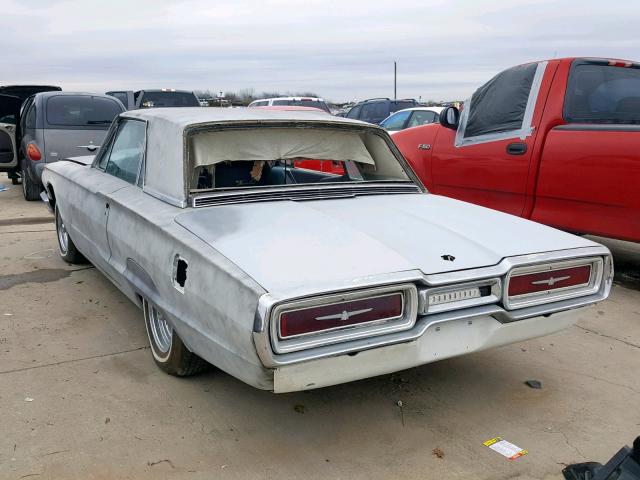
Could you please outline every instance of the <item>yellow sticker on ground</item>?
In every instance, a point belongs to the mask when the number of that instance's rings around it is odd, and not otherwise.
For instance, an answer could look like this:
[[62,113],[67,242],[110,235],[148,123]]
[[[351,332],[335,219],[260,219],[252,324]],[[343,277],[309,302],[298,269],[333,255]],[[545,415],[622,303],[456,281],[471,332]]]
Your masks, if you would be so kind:
[[514,460],[527,454],[529,452],[505,440],[500,437],[495,437],[482,443],[486,446],[499,453],[505,457],[510,460]]

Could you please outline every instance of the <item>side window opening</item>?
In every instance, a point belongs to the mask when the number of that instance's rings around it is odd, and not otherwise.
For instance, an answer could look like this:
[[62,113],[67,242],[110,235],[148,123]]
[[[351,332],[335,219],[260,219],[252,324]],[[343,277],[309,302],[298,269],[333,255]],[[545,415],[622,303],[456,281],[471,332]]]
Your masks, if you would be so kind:
[[35,102],[36,101],[32,100],[29,105],[25,118],[25,122],[24,123],[25,129],[36,129],[36,111]]
[[[539,66],[544,66],[545,64],[532,63],[514,67],[498,74],[483,86],[476,90],[469,101],[465,103],[465,110],[462,115],[467,117],[461,125],[463,139],[487,135],[518,131],[526,127],[525,118],[534,81]],[[537,87],[535,92],[537,96]]]
[[350,110],[346,116],[346,118],[357,119],[359,118],[359,114],[361,110],[362,106],[360,105],[356,105]]
[[113,144],[109,153],[105,171],[132,184],[136,184],[141,163],[144,155],[145,137],[146,126],[144,122],[133,120],[124,120],[119,124]]

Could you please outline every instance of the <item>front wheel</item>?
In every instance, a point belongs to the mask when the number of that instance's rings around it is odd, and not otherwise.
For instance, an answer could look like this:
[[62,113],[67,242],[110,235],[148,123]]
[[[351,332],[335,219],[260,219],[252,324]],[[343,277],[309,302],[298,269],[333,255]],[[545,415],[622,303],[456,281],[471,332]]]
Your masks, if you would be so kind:
[[86,258],[79,252],[70,237],[58,208],[56,205],[55,212],[55,223],[60,255],[63,260],[72,264],[81,264],[87,262]]
[[177,376],[190,376],[205,370],[210,366],[207,362],[189,350],[181,340],[177,333],[168,322],[164,313],[149,301],[144,298],[143,308],[145,323],[152,354],[155,362],[162,370],[169,374]]

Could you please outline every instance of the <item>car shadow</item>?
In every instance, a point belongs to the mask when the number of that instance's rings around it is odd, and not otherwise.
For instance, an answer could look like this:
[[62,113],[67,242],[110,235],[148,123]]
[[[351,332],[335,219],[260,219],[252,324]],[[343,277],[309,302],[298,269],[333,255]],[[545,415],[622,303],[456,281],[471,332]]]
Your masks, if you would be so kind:
[[605,238],[601,237],[589,236],[590,239],[606,246],[610,249],[614,258],[615,274],[614,283],[624,287],[636,290],[640,290],[640,243],[635,243]]

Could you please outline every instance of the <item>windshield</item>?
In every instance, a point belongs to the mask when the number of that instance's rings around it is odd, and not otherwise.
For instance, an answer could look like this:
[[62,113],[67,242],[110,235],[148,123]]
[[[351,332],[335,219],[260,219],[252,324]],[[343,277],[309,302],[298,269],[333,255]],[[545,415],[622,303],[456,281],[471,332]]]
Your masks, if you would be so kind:
[[183,92],[159,91],[155,92],[145,92],[144,93],[141,103],[141,108],[174,107],[200,107],[199,101],[193,93],[189,92]]
[[63,126],[84,126],[101,127],[105,129],[109,127],[115,116],[122,112],[122,108],[118,102],[109,98],[89,96],[89,95],[57,95],[47,99],[46,113],[46,117],[48,125]]
[[298,128],[263,127],[197,133],[190,138],[191,192],[216,189],[231,189],[299,184],[348,183],[398,181],[411,181],[384,138],[376,133],[359,130],[327,128]]
[[329,112],[329,108],[324,101],[315,100],[307,99],[300,99],[298,100],[290,99],[288,100],[274,100],[272,104],[275,106],[299,106],[317,108]]

